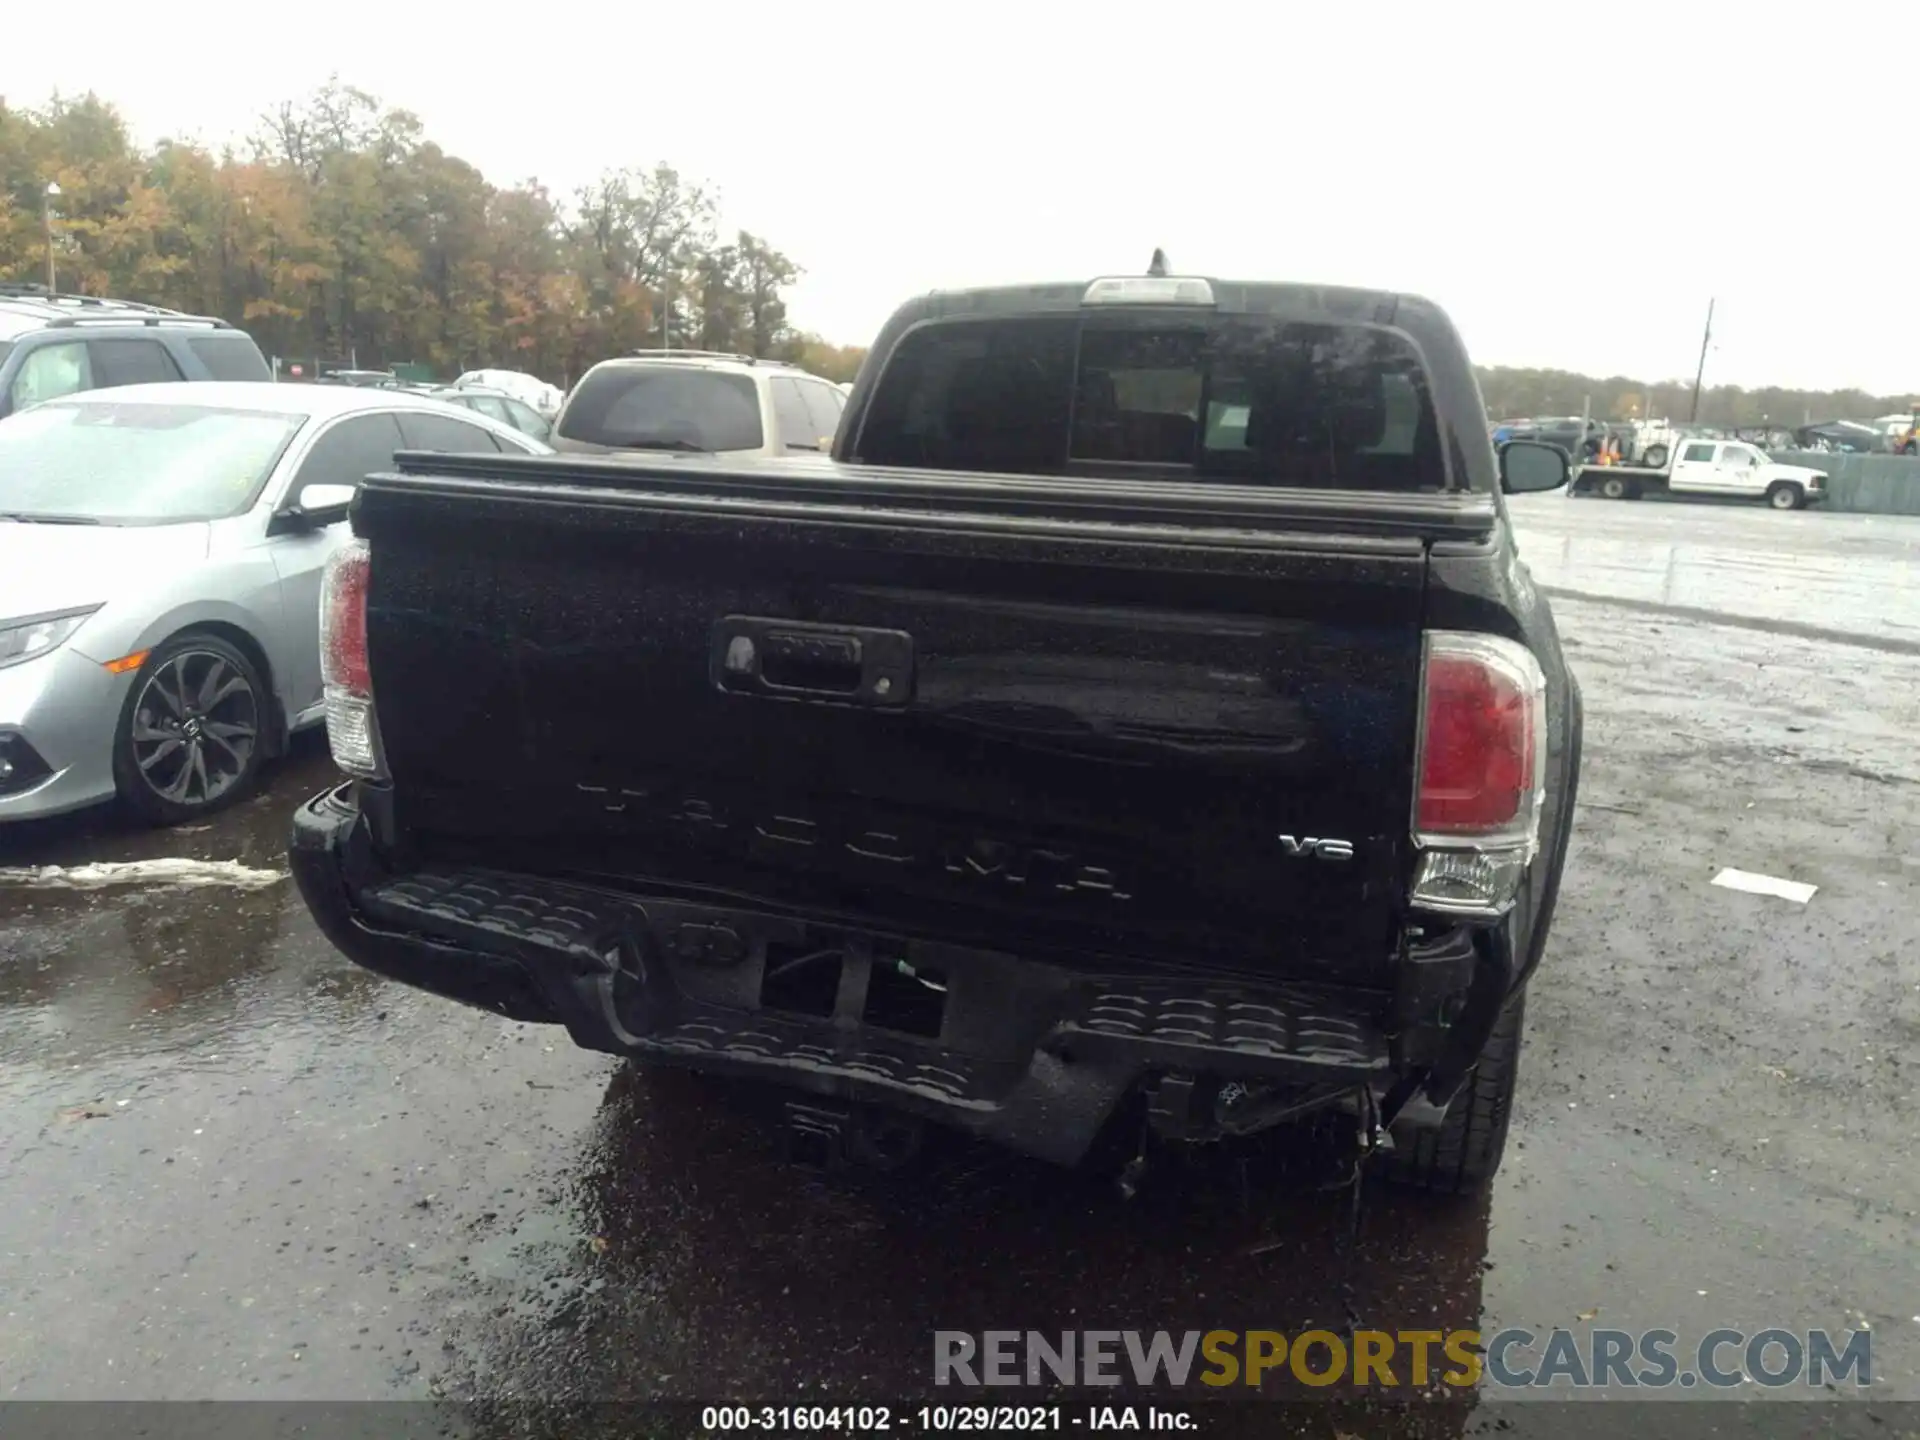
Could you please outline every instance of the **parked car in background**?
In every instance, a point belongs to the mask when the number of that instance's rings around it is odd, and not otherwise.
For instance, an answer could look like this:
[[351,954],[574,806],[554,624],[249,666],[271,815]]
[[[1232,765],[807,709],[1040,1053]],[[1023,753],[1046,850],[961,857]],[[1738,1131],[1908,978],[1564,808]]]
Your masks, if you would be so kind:
[[1858,454],[1882,453],[1891,447],[1884,432],[1872,425],[1860,422],[1837,420],[1804,426],[1793,433],[1796,445],[1803,450]]
[[362,388],[398,388],[404,383],[395,372],[388,370],[335,369],[316,375],[315,383]]
[[221,319],[193,315],[132,301],[48,292],[39,286],[0,284],[0,418],[52,399],[97,389],[169,381],[272,381],[271,368],[250,336]]
[[553,444],[561,452],[597,454],[658,451],[723,454],[733,458],[778,456],[830,450],[847,397],[835,384],[782,362],[726,353],[662,349],[604,361],[590,369],[569,395],[554,427]]
[[494,369],[482,369],[462,373],[453,383],[456,388],[476,387],[500,391],[512,396],[551,422],[557,416],[566,396],[561,389],[525,372]]
[[1887,426],[1888,446],[1895,453],[1906,456],[1920,455],[1920,408]]
[[1619,457],[1624,462],[1658,468],[1666,465],[1680,433],[1671,423],[1663,419],[1640,419],[1613,427],[1620,440]]
[[407,392],[341,386],[173,383],[88,392],[48,401],[0,422],[0,822],[63,812],[115,798],[150,822],[169,823],[204,814],[241,797],[291,733],[323,720],[317,613],[323,565],[347,535],[346,508],[360,481],[403,449],[523,455],[548,452],[544,446],[502,423]]
[[475,412],[512,427],[544,444],[550,442],[553,424],[529,405],[501,390],[477,386],[415,386],[416,392]]
[[1584,456],[1596,453],[1606,440],[1608,428],[1603,421],[1575,416],[1538,418],[1508,423],[1502,427],[1506,435],[1497,443],[1507,443],[1520,440],[1551,444],[1563,450],[1578,463]]

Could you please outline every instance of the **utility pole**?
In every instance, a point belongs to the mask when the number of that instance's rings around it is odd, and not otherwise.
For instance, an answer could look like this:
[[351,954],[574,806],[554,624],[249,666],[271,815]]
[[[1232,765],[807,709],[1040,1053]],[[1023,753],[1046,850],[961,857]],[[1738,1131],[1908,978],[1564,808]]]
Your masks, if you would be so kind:
[[1690,423],[1697,422],[1704,368],[1711,337],[1711,330],[1715,301],[1710,298],[1705,327],[1693,391],[1689,419]]
[[61,196],[62,192],[57,182],[48,182],[43,193],[43,215],[45,228],[47,289],[49,296],[57,293],[57,283],[53,202]]

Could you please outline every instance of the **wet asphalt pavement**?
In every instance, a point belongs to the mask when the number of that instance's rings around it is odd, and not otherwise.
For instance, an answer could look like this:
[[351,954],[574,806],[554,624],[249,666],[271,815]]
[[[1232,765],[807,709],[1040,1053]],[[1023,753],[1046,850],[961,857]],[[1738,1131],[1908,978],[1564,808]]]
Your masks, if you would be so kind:
[[[1876,1398],[1920,1399],[1916,1071],[1920,1069],[1920,654],[1920,521],[1550,498],[1516,504],[1526,554],[1543,586],[1627,601],[1555,600],[1589,708],[1582,810],[1548,958],[1535,987],[1507,1164],[1487,1197],[1445,1204],[1369,1187],[1355,1243],[1336,1158],[1304,1138],[1162,1166],[1129,1204],[1107,1183],[954,1143],[901,1177],[825,1177],[786,1165],[756,1096],[575,1051],[561,1031],[510,1024],[395,987],[353,968],[319,937],[288,881],[265,889],[0,890],[0,1398],[597,1399],[903,1401],[928,1394],[933,1329],[1551,1328],[1873,1327]],[[323,744],[308,742],[256,800],[199,830],[135,834],[104,816],[0,834],[0,866],[184,855],[279,868],[290,807],[331,779]],[[1572,1433],[1501,1395],[1478,1407],[1364,1412],[1345,1434]],[[1806,906],[1709,886],[1726,865],[1818,884]],[[1742,1407],[1731,1433],[1786,1434],[1778,1404]],[[461,1412],[468,1429],[511,1429],[506,1410]],[[1336,1434],[1321,1410],[1287,1433]]]

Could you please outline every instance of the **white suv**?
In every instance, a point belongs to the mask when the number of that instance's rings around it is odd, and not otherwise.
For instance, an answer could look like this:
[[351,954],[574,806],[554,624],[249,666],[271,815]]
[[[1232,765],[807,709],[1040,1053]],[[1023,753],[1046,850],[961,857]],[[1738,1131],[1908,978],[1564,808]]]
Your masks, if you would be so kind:
[[757,458],[829,451],[847,398],[834,384],[782,362],[704,351],[661,350],[641,352],[595,364],[574,386],[558,416],[550,443],[560,452],[607,454],[667,451]]

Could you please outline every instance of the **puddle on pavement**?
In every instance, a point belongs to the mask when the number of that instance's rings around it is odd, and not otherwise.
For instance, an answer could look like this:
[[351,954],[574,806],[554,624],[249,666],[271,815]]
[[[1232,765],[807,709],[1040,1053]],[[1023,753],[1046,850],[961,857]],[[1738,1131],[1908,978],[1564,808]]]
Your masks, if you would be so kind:
[[[111,805],[50,819],[0,824],[0,868],[133,861],[169,857],[232,861],[255,868],[283,869],[290,819],[294,808],[337,778],[323,735],[316,731],[296,736],[291,753],[272,768],[263,791],[200,822],[167,828],[137,826]],[[0,889],[0,922],[5,920],[7,897]]]
[[781,1153],[772,1092],[625,1066],[614,1074],[577,1170],[554,1181],[535,1215],[468,1255],[492,1294],[455,1330],[456,1360],[438,1382],[441,1393],[588,1401],[779,1393],[793,1382],[902,1396],[928,1393],[934,1329],[1306,1329],[1473,1327],[1479,1320],[1487,1199],[1435,1200],[1368,1185],[1357,1244],[1349,1243],[1350,1199],[1340,1147],[1303,1130],[1150,1167],[1138,1197],[1124,1201],[1107,1173],[1065,1172],[954,1137],[942,1139],[901,1173],[821,1172],[791,1165]]

